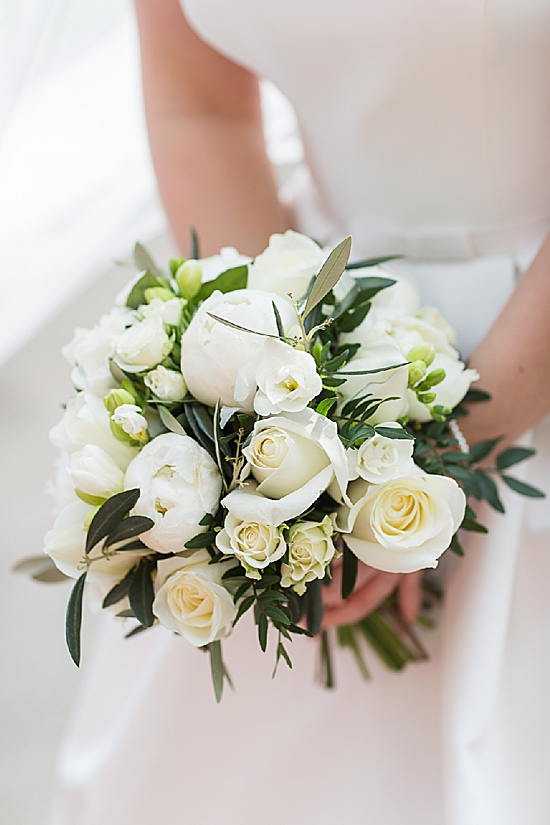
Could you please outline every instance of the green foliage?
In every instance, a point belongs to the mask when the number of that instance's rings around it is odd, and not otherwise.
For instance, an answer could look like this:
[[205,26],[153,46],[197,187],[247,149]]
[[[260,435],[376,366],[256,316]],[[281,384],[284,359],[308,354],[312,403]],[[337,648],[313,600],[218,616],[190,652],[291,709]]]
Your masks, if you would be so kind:
[[352,593],[355,587],[358,571],[358,558],[349,548],[344,540],[343,548],[341,594],[343,599],[347,599]]
[[225,271],[214,279],[203,283],[199,291],[193,300],[197,304],[207,299],[213,292],[217,290],[225,294],[226,293],[246,288],[248,280],[248,265],[241,265]]
[[66,640],[70,655],[74,662],[78,667],[80,663],[81,653],[81,633],[82,615],[83,595],[87,572],[84,572],[78,579],[75,584],[71,593],[67,607],[66,616]]
[[207,648],[210,654],[211,674],[214,691],[217,703],[220,703],[223,693],[224,681],[227,681],[231,688],[233,686],[230,677],[223,660],[222,653],[221,641],[217,640],[208,644]]
[[139,499],[140,493],[140,489],[133,489],[116,494],[108,499],[99,509],[92,520],[87,535],[85,553],[89,554],[92,549],[104,538],[108,536],[119,524],[126,515],[135,505]]
[[156,567],[156,562],[150,558],[142,558],[135,569],[129,585],[128,594],[131,608],[137,620],[145,627],[151,627],[155,619],[152,609],[152,605],[154,600],[154,591],[152,579],[152,574]]
[[312,284],[310,289],[302,315],[303,319],[320,303],[336,284],[340,278],[347,264],[351,250],[351,236],[341,242],[332,250]]
[[115,604],[125,598],[128,594],[131,582],[136,568],[132,567],[128,572],[123,579],[114,585],[112,589],[108,592],[103,601],[102,607],[106,608]]

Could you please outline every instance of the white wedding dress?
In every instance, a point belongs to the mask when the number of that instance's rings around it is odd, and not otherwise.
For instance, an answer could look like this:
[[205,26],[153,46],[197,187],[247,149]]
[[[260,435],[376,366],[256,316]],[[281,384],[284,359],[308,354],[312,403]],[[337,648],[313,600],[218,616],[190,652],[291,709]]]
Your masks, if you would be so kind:
[[[336,653],[337,689],[329,692],[313,682],[317,644],[302,638],[292,644],[294,671],[284,669],[271,681],[273,650],[260,654],[250,622],[225,643],[225,657],[236,687],[215,706],[207,657],[161,627],[125,641],[117,623],[105,615],[79,703],[59,759],[60,788],[52,821],[57,825],[142,825],[198,822],[202,825],[499,825],[547,825],[550,820],[550,795],[546,774],[550,760],[550,506],[504,493],[507,516],[482,513],[491,533],[468,542],[466,558],[451,563],[440,629],[424,634],[432,658],[399,674],[387,672],[370,657],[374,679],[365,684],[346,651]],[[468,353],[492,323],[550,225],[550,8],[546,0],[264,0],[184,0],[185,11],[200,35],[216,48],[276,83],[295,105],[309,162],[289,186],[299,228],[321,238],[353,232],[355,257],[402,252],[409,257],[399,265],[419,280],[424,300],[439,306],[458,330],[462,351]],[[545,420],[529,437],[540,452],[523,473],[548,490],[550,475],[550,424]]]

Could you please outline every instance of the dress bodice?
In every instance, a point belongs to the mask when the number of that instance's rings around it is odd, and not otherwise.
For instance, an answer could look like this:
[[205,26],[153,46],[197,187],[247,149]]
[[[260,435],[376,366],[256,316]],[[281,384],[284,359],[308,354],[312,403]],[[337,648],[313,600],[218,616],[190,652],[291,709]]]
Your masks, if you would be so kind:
[[[410,239],[406,251],[414,257],[459,259],[510,251],[538,238],[550,223],[550,5],[544,0],[341,0],[337,3],[314,0],[277,0],[268,4],[249,0],[181,0],[188,19],[202,37],[230,57],[273,81],[293,103],[300,123],[308,162],[323,202],[336,225],[357,235],[403,233]],[[447,254],[437,255],[437,236],[447,237]],[[420,245],[415,254],[415,236]]]

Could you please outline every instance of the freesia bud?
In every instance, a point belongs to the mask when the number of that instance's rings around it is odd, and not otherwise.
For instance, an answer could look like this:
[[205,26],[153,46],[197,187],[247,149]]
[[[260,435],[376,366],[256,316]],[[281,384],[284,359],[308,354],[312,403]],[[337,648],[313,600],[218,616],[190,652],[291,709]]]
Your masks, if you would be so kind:
[[165,302],[172,300],[175,296],[173,292],[166,287],[151,287],[144,290],[144,296],[146,300],[149,305],[156,297]]
[[169,265],[170,272],[173,277],[175,277],[177,270],[186,262],[186,258],[175,258],[170,260]]
[[417,360],[409,365],[408,374],[408,383],[409,387],[415,386],[418,382],[422,380],[426,374],[427,369],[424,360]]
[[443,368],[439,368],[429,373],[422,382],[422,383],[417,389],[417,390],[424,392],[439,384],[444,380],[446,376],[446,372]]
[[434,360],[436,353],[435,349],[430,343],[425,343],[416,346],[411,349],[407,355],[407,359],[412,362],[417,361],[422,361],[428,367]]
[[187,260],[178,269],[175,275],[175,279],[178,285],[182,297],[190,301],[198,292],[201,286],[202,280],[202,270],[198,261],[194,260]]
[[122,389],[113,389],[104,398],[104,405],[111,416],[117,408],[125,404],[134,404],[135,400],[134,396],[126,390]]
[[433,403],[436,398],[436,393],[419,393],[417,397],[420,402],[427,405]]

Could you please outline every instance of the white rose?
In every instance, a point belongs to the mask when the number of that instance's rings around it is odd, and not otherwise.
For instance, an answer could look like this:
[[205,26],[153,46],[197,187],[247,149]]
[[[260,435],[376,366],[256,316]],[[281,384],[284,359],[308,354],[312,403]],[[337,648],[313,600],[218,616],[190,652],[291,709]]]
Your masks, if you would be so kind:
[[[378,424],[390,420],[396,421],[406,413],[408,408],[408,370],[407,365],[396,369],[364,375],[356,375],[348,376],[345,384],[337,388],[344,402],[370,394],[375,399],[396,399],[385,401],[369,419],[369,423]],[[361,349],[359,355],[351,360],[342,371],[343,375],[347,372],[378,369],[399,364],[404,364],[406,360],[397,346],[391,340],[384,343],[375,344]]]
[[262,361],[256,372],[255,377],[258,388],[254,401],[254,410],[263,416],[285,412],[298,412],[306,408],[308,404],[322,389],[322,382],[318,374],[314,358],[308,353],[294,349],[280,340],[270,339],[265,342],[262,352]]
[[187,387],[181,373],[174,370],[170,370],[160,365],[144,376],[144,383],[153,393],[158,398],[163,401],[171,403],[181,401],[187,393]]
[[140,537],[144,544],[160,553],[178,553],[184,549],[184,544],[197,534],[208,529],[198,524],[207,513],[214,513],[218,506],[222,483],[217,466],[208,453],[190,437],[168,432],[155,438],[146,445],[128,467],[125,478],[125,489],[141,489],[141,495],[132,513],[150,517],[156,525]]
[[180,634],[193,645],[199,647],[221,638],[236,615],[236,608],[230,594],[222,582],[222,576],[227,568],[224,564],[209,564],[210,556],[206,550],[199,550],[187,558],[173,558],[158,562],[158,573],[155,583],[156,596],[153,605],[153,612],[164,627]]
[[67,361],[74,367],[71,374],[72,381],[78,390],[88,390],[94,394],[102,397],[117,385],[110,370],[110,360],[114,353],[116,341],[125,330],[134,320],[134,315],[129,309],[116,307],[107,315],[102,316],[98,325],[91,329],[77,328],[71,342],[63,348],[62,352]]
[[256,423],[249,444],[243,450],[253,475],[260,485],[248,483],[230,493],[221,503],[238,518],[246,521],[255,520],[270,524],[280,524],[305,512],[327,488],[334,479],[340,495],[345,496],[348,472],[346,453],[340,441],[335,423],[307,408],[299,413],[265,419]]
[[86,445],[82,451],[72,453],[70,457],[70,468],[69,472],[76,488],[90,495],[107,498],[123,490],[124,474],[116,462],[102,448],[95,445]]
[[[86,561],[85,546],[87,530],[84,526],[85,520],[89,518],[93,508],[81,501],[75,501],[65,507],[57,517],[51,530],[47,532],[44,539],[45,551],[64,574],[77,579],[86,569]],[[89,557],[94,560],[89,568],[87,581],[108,581],[115,582],[123,578],[139,559],[143,555],[127,551],[104,556],[101,552],[101,547],[95,547]]]
[[321,523],[309,521],[297,523],[290,528],[288,535],[288,559],[281,564],[281,585],[286,588],[292,587],[299,596],[305,593],[307,583],[315,579],[324,579],[326,567],[332,559],[336,550],[332,541],[333,527],[330,517],[326,516]]
[[164,324],[161,317],[157,315],[138,323],[129,328],[119,337],[115,347],[114,361],[126,372],[135,373],[142,372],[155,366],[165,358],[171,351],[172,343],[165,331]]
[[[445,370],[446,376],[444,380],[429,391],[435,393],[436,398],[432,405],[440,405],[453,409],[462,399],[470,387],[471,383],[479,379],[479,375],[475,370],[465,368],[463,362],[438,352],[429,368],[429,372],[441,368]],[[411,420],[422,422],[430,421],[432,417],[427,406],[420,402],[413,390],[408,390],[409,408],[408,412]]]
[[110,418],[102,400],[89,392],[82,392],[68,402],[63,418],[50,432],[50,439],[53,445],[70,453],[82,450],[83,446],[90,444],[99,446],[111,456],[121,469],[125,470],[129,463],[134,457],[139,449],[117,439],[110,430]]
[[225,271],[244,265],[249,264],[252,259],[248,256],[240,254],[234,247],[223,247],[217,255],[199,260],[202,272],[202,280],[205,282],[213,280]]
[[[401,476],[410,475],[414,467],[412,456],[414,447],[414,440],[392,439],[376,433],[372,438],[366,440],[358,449],[348,450],[348,460],[350,468],[350,480],[359,477],[373,484],[381,484]],[[399,425],[394,422],[383,422],[380,426],[401,429]]]
[[143,415],[139,406],[134,404],[122,404],[116,408],[112,416],[114,423],[120,425],[123,431],[135,439],[142,440],[145,434],[147,429],[147,420]]
[[419,471],[412,475],[379,485],[370,485],[361,479],[349,485],[349,496],[354,503],[351,508],[345,506],[340,509],[337,520],[338,528],[346,534],[346,542],[357,557],[367,565],[387,572],[404,573],[437,566],[437,560],[448,547],[452,537],[460,525],[464,516],[466,501],[463,491],[453,479],[437,475],[429,475]]
[[219,398],[222,405],[252,412],[256,384],[254,376],[258,365],[257,356],[265,341],[264,336],[242,331],[227,326],[210,317],[209,312],[242,327],[258,332],[277,335],[277,327],[272,304],[274,300],[280,313],[285,330],[296,324],[296,315],[291,303],[274,294],[255,290],[244,289],[224,294],[216,291],[202,304],[182,338],[181,370],[190,392],[202,403],[214,407]]
[[235,517],[231,512],[227,514],[224,524],[224,529],[216,536],[216,544],[219,550],[227,555],[234,555],[240,562],[245,569],[248,578],[261,579],[261,571],[271,563],[281,558],[286,550],[286,544],[282,535],[282,526],[277,526],[256,521],[244,521]]
[[180,322],[183,303],[181,299],[177,297],[164,301],[158,297],[153,299],[150,303],[141,305],[138,310],[138,314],[144,319],[159,317],[163,323],[173,326],[177,326]]
[[275,234],[270,237],[268,246],[265,251],[258,255],[249,268],[248,288],[267,290],[286,298],[290,292],[295,300],[300,299],[307,290],[311,279],[320,269],[327,255],[312,239],[289,229],[283,234]]

